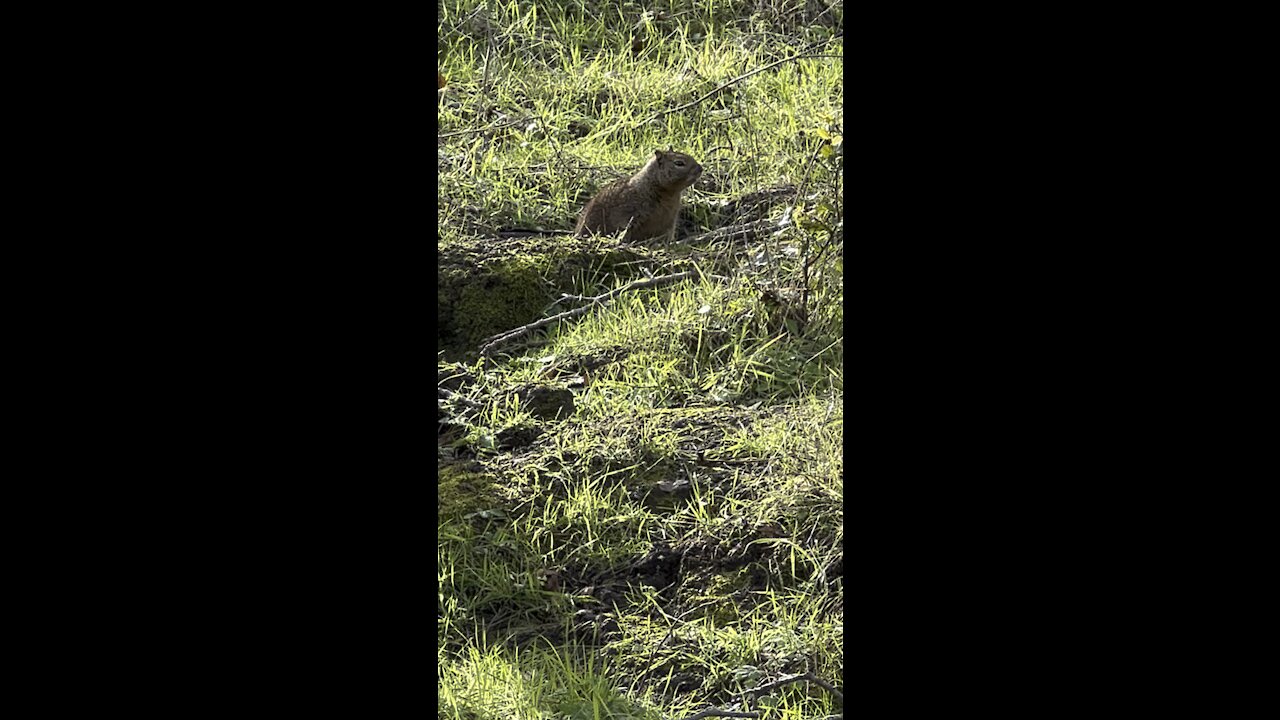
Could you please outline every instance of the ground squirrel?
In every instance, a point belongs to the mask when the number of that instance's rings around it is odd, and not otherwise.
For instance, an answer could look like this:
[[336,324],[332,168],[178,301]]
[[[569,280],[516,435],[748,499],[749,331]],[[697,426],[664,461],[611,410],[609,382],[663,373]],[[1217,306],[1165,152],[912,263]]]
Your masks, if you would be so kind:
[[627,228],[625,240],[629,242],[660,238],[669,241],[673,239],[676,221],[679,213],[681,192],[695,182],[702,173],[703,167],[689,155],[669,150],[657,150],[640,171],[629,178],[602,189],[586,206],[581,214],[574,232],[578,237],[591,233],[614,233]]

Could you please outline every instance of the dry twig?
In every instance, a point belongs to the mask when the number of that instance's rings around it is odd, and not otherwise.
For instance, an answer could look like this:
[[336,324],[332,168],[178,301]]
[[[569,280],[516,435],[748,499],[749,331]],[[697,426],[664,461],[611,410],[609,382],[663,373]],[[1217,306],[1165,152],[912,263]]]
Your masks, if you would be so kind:
[[778,223],[772,220],[765,219],[722,227],[685,240],[686,244],[702,244],[725,240],[746,240],[753,239],[777,229]]
[[761,717],[760,713],[755,711],[749,712],[726,711],[715,708],[709,708],[689,717],[685,720],[698,720],[705,717],[721,717],[744,718],[750,718],[757,719]]
[[584,314],[596,306],[606,304],[625,292],[653,287],[683,280],[695,275],[694,270],[680,273],[655,277],[632,282],[622,287],[603,294],[586,298],[590,304],[527,324],[518,328],[491,336],[480,349],[480,356],[488,356],[491,351],[500,346],[540,328]]
[[438,397],[446,400],[450,400],[458,402],[472,409],[479,409],[484,406],[466,397],[447,388],[442,387],[438,387]]
[[[746,691],[745,695],[750,696],[760,694],[788,684],[804,680],[818,685],[830,693],[843,704],[843,694],[831,684],[814,676],[810,671],[800,674],[781,678]],[[726,717],[759,719],[761,715],[759,711],[742,712],[725,710],[718,708],[708,708],[684,719],[687,720],[698,720],[705,717]],[[842,717],[838,715],[829,717]]]
[[530,121],[526,118],[521,118],[510,122],[478,128],[469,129],[442,134],[437,134],[439,139],[477,133],[481,133],[518,125]]
[[684,110],[697,105],[727,88],[741,81],[754,75],[782,64],[799,59],[826,58],[843,59],[843,55],[823,54],[805,54],[801,53],[760,67],[730,80],[692,101],[676,107],[659,112],[636,125],[632,130],[638,130],[648,123],[670,114]]
[[830,693],[838,700],[843,702],[843,695],[829,683],[816,677],[810,672],[800,674],[781,678],[776,680],[746,691],[746,694],[753,695],[766,692],[788,684],[804,680],[818,685]]

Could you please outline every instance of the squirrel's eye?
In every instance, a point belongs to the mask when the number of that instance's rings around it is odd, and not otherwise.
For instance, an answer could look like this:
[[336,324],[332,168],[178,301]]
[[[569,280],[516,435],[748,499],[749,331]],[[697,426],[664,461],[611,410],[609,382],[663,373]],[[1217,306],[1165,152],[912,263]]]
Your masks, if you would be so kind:
[[685,161],[678,159],[677,159],[673,161],[675,166],[678,167],[684,167],[685,165]]

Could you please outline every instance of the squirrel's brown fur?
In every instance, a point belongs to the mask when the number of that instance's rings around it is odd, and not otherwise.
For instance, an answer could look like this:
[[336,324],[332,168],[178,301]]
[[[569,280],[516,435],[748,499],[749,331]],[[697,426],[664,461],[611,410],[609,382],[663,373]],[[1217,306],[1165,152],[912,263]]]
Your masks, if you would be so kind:
[[625,240],[631,242],[655,238],[672,239],[680,207],[681,192],[697,180],[703,169],[691,156],[670,150],[657,150],[641,170],[629,178],[602,189],[586,206],[580,216],[574,233],[580,236],[593,233],[614,233],[627,229]]

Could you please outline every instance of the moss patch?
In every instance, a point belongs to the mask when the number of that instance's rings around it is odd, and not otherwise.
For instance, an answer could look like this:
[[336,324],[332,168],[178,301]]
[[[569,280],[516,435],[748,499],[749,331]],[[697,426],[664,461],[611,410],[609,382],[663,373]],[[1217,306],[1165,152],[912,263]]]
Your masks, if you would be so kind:
[[447,359],[453,360],[475,355],[485,338],[541,318],[543,311],[562,293],[592,290],[578,285],[617,276],[615,269],[620,263],[636,257],[610,243],[563,236],[510,239],[476,237],[455,239],[440,245],[438,256],[438,347]]
[[441,520],[455,520],[474,513],[502,510],[504,501],[493,487],[493,477],[487,473],[476,472],[474,466],[469,467],[465,464],[444,465],[440,463],[437,496]]

